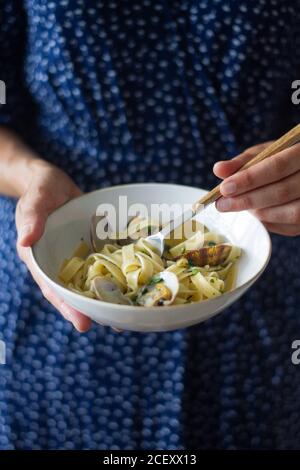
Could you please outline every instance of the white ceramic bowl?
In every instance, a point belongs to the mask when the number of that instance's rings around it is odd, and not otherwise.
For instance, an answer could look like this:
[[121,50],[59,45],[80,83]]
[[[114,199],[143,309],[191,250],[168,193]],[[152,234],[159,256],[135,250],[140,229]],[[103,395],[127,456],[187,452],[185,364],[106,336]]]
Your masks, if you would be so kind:
[[89,227],[90,219],[100,203],[110,203],[117,206],[120,195],[128,197],[128,205],[135,203],[143,203],[149,208],[151,203],[182,204],[189,204],[200,198],[206,191],[199,189],[185,186],[164,184],[145,184],[140,184],[117,186],[99,190],[86,194],[67,203],[54,212],[48,219],[44,234],[37,244],[33,248],[31,253],[33,261],[37,269],[48,285],[67,303],[78,310],[84,313],[96,322],[122,329],[136,331],[164,331],[187,327],[201,322],[219,313],[239,298],[259,277],[267,266],[271,252],[271,242],[268,233],[264,227],[253,215],[246,211],[235,213],[219,213],[213,204],[198,216],[199,220],[206,224],[208,228],[226,236],[229,241],[241,247],[244,252],[238,264],[238,273],[236,287],[233,291],[226,293],[219,297],[199,303],[162,307],[155,307],[149,308],[111,304],[82,296],[71,291],[62,286],[57,277],[58,270],[63,260],[69,256],[82,238],[89,242]]

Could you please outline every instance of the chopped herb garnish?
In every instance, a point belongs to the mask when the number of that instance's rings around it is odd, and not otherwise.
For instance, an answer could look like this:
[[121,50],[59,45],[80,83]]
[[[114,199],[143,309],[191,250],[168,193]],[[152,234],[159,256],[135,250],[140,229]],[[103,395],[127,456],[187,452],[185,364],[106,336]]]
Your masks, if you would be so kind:
[[199,273],[200,271],[200,269],[196,267],[192,267],[189,269],[189,273],[190,271],[192,276],[193,276]]
[[208,246],[213,247],[211,246],[216,246],[216,243],[213,241],[209,241],[208,244]]
[[153,226],[149,225],[148,224],[147,231],[148,236],[150,236],[152,231],[152,227]]
[[190,259],[188,259],[188,264],[190,267],[194,267],[194,264],[192,260]]
[[162,281],[163,280],[159,277],[152,277],[152,280],[151,278],[147,285],[150,286],[154,285]]
[[141,296],[142,295],[146,294],[148,290],[148,288],[149,287],[145,286],[141,289],[140,294],[141,292]]

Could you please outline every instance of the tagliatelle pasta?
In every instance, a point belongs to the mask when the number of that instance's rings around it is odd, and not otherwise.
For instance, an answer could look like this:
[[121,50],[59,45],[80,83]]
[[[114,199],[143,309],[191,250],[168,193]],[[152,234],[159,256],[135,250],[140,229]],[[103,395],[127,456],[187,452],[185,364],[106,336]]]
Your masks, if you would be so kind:
[[[163,306],[199,302],[219,296],[233,288],[235,284],[237,270],[236,263],[241,254],[241,249],[229,243],[220,235],[209,231],[202,225],[197,223],[197,232],[187,239],[175,240],[171,238],[167,241],[168,249],[163,257],[159,256],[151,245],[142,237],[135,242],[125,246],[119,246],[117,242],[106,243],[100,253],[91,253],[87,244],[82,241],[76,249],[71,258],[64,261],[59,272],[59,278],[65,286],[76,292],[89,297],[118,304],[148,306]],[[150,223],[144,220],[139,225],[136,219],[127,226],[131,231],[147,227]]]

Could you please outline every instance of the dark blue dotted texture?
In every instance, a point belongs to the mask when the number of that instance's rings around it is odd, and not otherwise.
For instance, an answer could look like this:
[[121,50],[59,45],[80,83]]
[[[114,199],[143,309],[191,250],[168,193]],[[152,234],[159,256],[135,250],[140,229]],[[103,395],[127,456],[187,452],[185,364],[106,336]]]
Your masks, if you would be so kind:
[[[0,78],[7,82],[7,104],[0,109],[1,122],[19,132],[35,151],[67,171],[85,191],[118,183],[148,181],[173,182],[210,188],[217,182],[211,172],[214,161],[232,156],[245,147],[273,138],[300,120],[299,108],[291,104],[291,82],[299,77],[299,6],[296,1],[262,0],[194,0],[190,1],[108,0],[7,1],[3,2],[0,28]],[[291,342],[300,337],[299,238],[273,237],[274,248],[271,263],[261,279],[242,299],[223,313],[201,325],[185,330],[161,334],[116,333],[107,328],[95,327],[86,335],[77,334],[44,299],[15,253],[14,201],[3,196],[0,200],[0,338],[7,344],[7,366],[0,366],[0,449],[84,449],[289,448],[300,448],[300,368],[291,364]]]

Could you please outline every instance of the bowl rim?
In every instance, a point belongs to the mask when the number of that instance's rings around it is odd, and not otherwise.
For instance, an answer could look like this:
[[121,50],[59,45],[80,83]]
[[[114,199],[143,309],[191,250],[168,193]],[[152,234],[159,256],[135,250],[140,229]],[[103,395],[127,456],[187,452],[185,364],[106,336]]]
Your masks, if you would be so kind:
[[[156,306],[146,307],[135,305],[129,305],[115,304],[110,302],[106,302],[99,299],[93,299],[71,290],[50,278],[43,270],[38,263],[34,253],[36,245],[39,241],[37,241],[34,245],[29,247],[29,253],[31,261],[42,278],[50,285],[68,294],[85,301],[91,305],[105,306],[107,308],[117,308],[123,310],[141,310],[160,311],[161,309]],[[196,305],[200,306],[209,302],[211,303],[221,298],[225,300],[233,294],[238,292],[245,288],[248,284],[252,285],[260,276],[266,268],[269,262],[272,252],[272,244],[270,235],[260,220],[248,211],[244,211],[252,218],[255,218],[256,222],[261,226],[267,237],[268,247],[268,251],[266,259],[263,265],[259,271],[247,281],[241,285],[231,290],[211,299],[206,299],[199,302],[194,302],[183,304],[164,306],[162,310],[170,310],[182,308],[189,308]],[[75,200],[87,197],[97,192],[115,190],[119,188],[139,187],[147,185],[156,186],[178,186],[182,188],[197,189],[201,191],[208,192],[207,190],[191,186],[168,183],[156,183],[147,182],[141,183],[125,184],[105,187],[94,190],[72,199],[68,201],[55,210],[47,219],[51,218],[52,214],[59,212],[68,205],[73,203]]]

